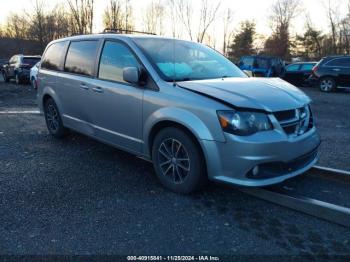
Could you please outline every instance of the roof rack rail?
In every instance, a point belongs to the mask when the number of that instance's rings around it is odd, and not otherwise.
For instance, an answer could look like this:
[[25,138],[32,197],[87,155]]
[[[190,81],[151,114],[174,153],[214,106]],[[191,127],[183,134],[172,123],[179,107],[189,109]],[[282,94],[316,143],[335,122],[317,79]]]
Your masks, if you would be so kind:
[[125,29],[115,28],[105,28],[103,31],[103,33],[107,33],[124,34],[142,34],[153,35],[157,35],[154,33],[139,31]]

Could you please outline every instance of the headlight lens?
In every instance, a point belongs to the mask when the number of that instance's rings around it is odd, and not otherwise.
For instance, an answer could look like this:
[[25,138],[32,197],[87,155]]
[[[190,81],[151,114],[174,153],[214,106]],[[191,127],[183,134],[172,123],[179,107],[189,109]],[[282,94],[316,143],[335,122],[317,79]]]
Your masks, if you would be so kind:
[[218,115],[221,127],[222,127],[223,131],[229,133],[242,136],[246,136],[254,134],[260,131],[266,131],[272,129],[272,125],[267,115],[263,113],[256,112],[232,111],[217,111]]

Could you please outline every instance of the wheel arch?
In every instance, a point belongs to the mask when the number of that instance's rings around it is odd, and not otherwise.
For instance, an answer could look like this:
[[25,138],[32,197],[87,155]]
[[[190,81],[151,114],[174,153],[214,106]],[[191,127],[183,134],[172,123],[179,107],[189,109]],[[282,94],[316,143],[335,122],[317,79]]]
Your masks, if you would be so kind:
[[212,133],[202,120],[201,120],[195,115],[193,113],[183,109],[173,108],[163,108],[153,114],[145,121],[144,128],[144,154],[151,158],[151,154],[153,142],[155,137],[159,131],[167,127],[177,127],[185,132],[199,145],[200,149],[205,157],[204,148],[201,142],[203,140],[208,140],[212,141],[215,140]]
[[50,87],[46,87],[43,91],[41,97],[40,103],[40,107],[42,110],[43,113],[45,103],[48,98],[52,98],[57,106],[60,113],[62,114],[61,108],[62,109],[60,101],[55,91]]

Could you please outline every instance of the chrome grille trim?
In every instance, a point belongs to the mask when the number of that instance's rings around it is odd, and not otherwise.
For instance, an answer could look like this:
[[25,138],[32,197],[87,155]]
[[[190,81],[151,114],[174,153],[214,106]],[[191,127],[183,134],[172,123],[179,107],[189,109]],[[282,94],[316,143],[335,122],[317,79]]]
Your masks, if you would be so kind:
[[[313,127],[313,118],[311,110],[309,106],[304,106],[306,107],[299,108],[292,110],[277,112],[274,113],[274,115],[281,127],[287,135],[292,136],[299,136],[304,134]],[[292,114],[294,117],[291,118]]]

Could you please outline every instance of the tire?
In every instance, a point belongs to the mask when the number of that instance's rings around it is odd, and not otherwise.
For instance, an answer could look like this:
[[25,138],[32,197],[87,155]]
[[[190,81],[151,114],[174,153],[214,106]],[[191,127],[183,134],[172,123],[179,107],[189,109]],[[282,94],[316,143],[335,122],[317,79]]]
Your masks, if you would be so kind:
[[50,98],[45,101],[44,106],[44,112],[47,128],[50,134],[56,138],[63,138],[65,135],[67,130],[66,129],[63,125],[63,123],[58,109],[56,104],[52,98]]
[[336,83],[334,79],[330,77],[324,77],[326,78],[322,78],[319,83],[319,87],[320,91],[324,92],[328,92],[328,93],[336,90]]
[[161,130],[155,137],[152,148],[152,158],[155,171],[162,185],[173,192],[183,194],[188,194],[203,188],[207,181],[207,178],[205,164],[200,148],[190,135],[178,128],[170,127]]
[[37,86],[36,81],[34,77],[33,76],[30,82],[33,89],[37,89]]
[[15,83],[18,85],[22,84],[22,80],[17,72],[15,75]]
[[6,83],[7,83],[11,80],[7,77],[7,75],[4,71],[3,73],[3,78]]

